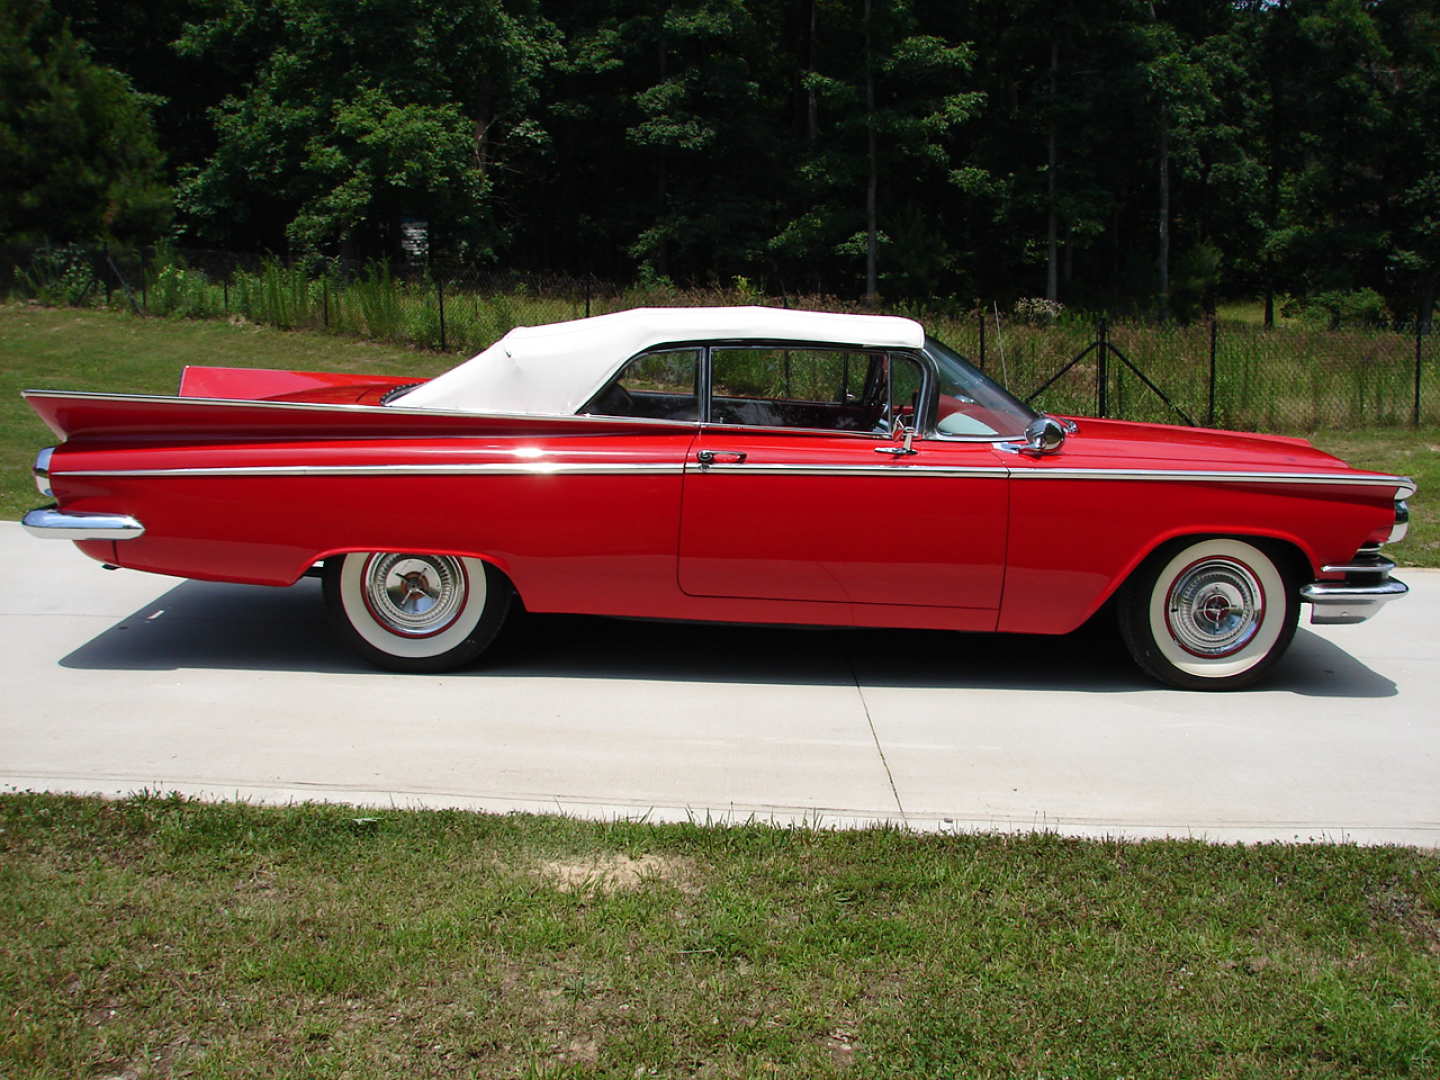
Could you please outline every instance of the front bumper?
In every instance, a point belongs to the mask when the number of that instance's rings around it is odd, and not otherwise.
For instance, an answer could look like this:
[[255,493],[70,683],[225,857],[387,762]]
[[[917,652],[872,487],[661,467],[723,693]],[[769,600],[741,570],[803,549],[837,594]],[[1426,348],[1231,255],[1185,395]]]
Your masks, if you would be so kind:
[[1404,583],[1389,576],[1396,564],[1379,555],[1378,546],[1368,546],[1360,551],[1352,563],[1323,567],[1327,573],[1345,573],[1344,581],[1317,581],[1300,588],[1300,600],[1312,604],[1311,623],[1317,625],[1337,625],[1364,622],[1387,603],[1407,594],[1409,590]]
[[52,507],[33,510],[24,515],[21,523],[29,534],[40,538],[76,541],[97,540],[127,540],[143,536],[145,529],[139,521],[127,515],[98,513],[64,512]]

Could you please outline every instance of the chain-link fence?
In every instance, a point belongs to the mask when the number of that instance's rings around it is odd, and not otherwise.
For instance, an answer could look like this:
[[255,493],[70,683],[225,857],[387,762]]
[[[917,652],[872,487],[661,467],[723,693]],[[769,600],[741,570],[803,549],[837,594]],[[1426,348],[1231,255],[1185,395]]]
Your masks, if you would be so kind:
[[[1440,379],[1435,335],[1420,330],[1264,328],[1238,323],[1169,326],[1094,323],[1069,317],[1015,318],[999,310],[961,312],[942,304],[908,303],[887,310],[920,318],[932,333],[968,355],[1008,389],[1047,411],[1255,430],[1295,431],[1440,423]],[[55,305],[108,306],[156,317],[233,318],[284,328],[301,328],[468,355],[478,352],[515,326],[549,323],[642,306],[760,304],[837,311],[865,311],[861,303],[824,296],[766,296],[748,288],[691,289],[616,287],[587,278],[491,273],[441,266],[286,262],[223,252],[156,250],[117,252],[79,247],[0,249],[0,294]]]
[[1058,413],[1177,423],[1189,420],[1202,425],[1245,430],[1302,431],[1440,423],[1440,352],[1435,335],[1414,324],[1402,330],[1360,329],[1265,328],[1249,324],[1205,322],[1187,326],[1115,325],[1069,321],[1047,326],[1009,324],[990,315],[944,324],[937,333],[978,360],[990,375],[1039,408]]

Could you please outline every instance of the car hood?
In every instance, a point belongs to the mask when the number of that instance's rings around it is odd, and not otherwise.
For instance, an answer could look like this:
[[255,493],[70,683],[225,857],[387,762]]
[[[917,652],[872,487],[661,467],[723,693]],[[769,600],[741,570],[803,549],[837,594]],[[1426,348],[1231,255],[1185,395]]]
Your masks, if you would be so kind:
[[1318,449],[1304,439],[1286,436],[1264,435],[1124,421],[1073,418],[1078,430],[1068,438],[1059,457],[1080,457],[1100,459],[1113,468],[1142,463],[1178,467],[1230,468],[1255,466],[1334,470],[1350,468],[1343,461]]

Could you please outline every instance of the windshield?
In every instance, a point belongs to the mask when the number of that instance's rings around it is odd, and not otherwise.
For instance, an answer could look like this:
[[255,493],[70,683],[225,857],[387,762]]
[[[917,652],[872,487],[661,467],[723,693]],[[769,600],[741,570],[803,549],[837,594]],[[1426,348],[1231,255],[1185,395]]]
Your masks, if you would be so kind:
[[1016,438],[1022,435],[1026,426],[1038,414],[979,371],[964,358],[939,340],[927,335],[924,350],[935,362],[939,377],[938,398],[935,427],[937,434],[955,436]]

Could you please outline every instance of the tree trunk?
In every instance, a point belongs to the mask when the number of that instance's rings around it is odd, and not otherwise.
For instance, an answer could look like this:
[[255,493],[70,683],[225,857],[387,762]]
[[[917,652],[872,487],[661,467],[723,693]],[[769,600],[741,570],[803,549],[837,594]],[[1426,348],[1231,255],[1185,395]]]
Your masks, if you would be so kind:
[[1050,116],[1047,143],[1047,265],[1046,298],[1052,301],[1058,301],[1058,229],[1056,199],[1057,129],[1055,112],[1057,104],[1057,80],[1059,49],[1058,39],[1052,39],[1049,87]]
[[872,0],[865,0],[864,7],[865,86],[866,104],[867,149],[866,242],[866,303],[874,307],[879,301],[877,264],[878,246],[877,203],[877,160],[875,122],[875,103],[871,27]]
[[[818,137],[818,104],[815,89],[811,86],[806,89],[806,134],[807,142],[813,149]],[[814,75],[816,71],[817,45],[817,16],[818,0],[810,0],[809,9],[809,29],[807,66],[809,74]]]
[[1161,321],[1168,321],[1170,314],[1170,188],[1168,110],[1162,107],[1158,149],[1159,165],[1158,249],[1157,258],[1158,294],[1158,312]]
[[[656,173],[657,179],[657,193],[656,216],[662,218],[667,217],[668,187],[667,152],[661,147]],[[662,233],[655,255],[655,267],[658,274],[668,278],[670,274],[668,255],[668,240]],[[659,79],[663,83],[668,73],[667,45],[662,29],[658,38],[658,63]]]
[[[1278,228],[1280,197],[1281,167],[1279,159],[1280,151],[1281,91],[1278,72],[1272,69],[1270,81],[1271,100],[1267,126],[1267,169],[1266,226],[1272,232]],[[1274,299],[1276,271],[1273,256],[1266,254],[1263,261],[1264,289],[1265,304],[1264,311],[1264,327],[1273,330],[1275,323]]]

